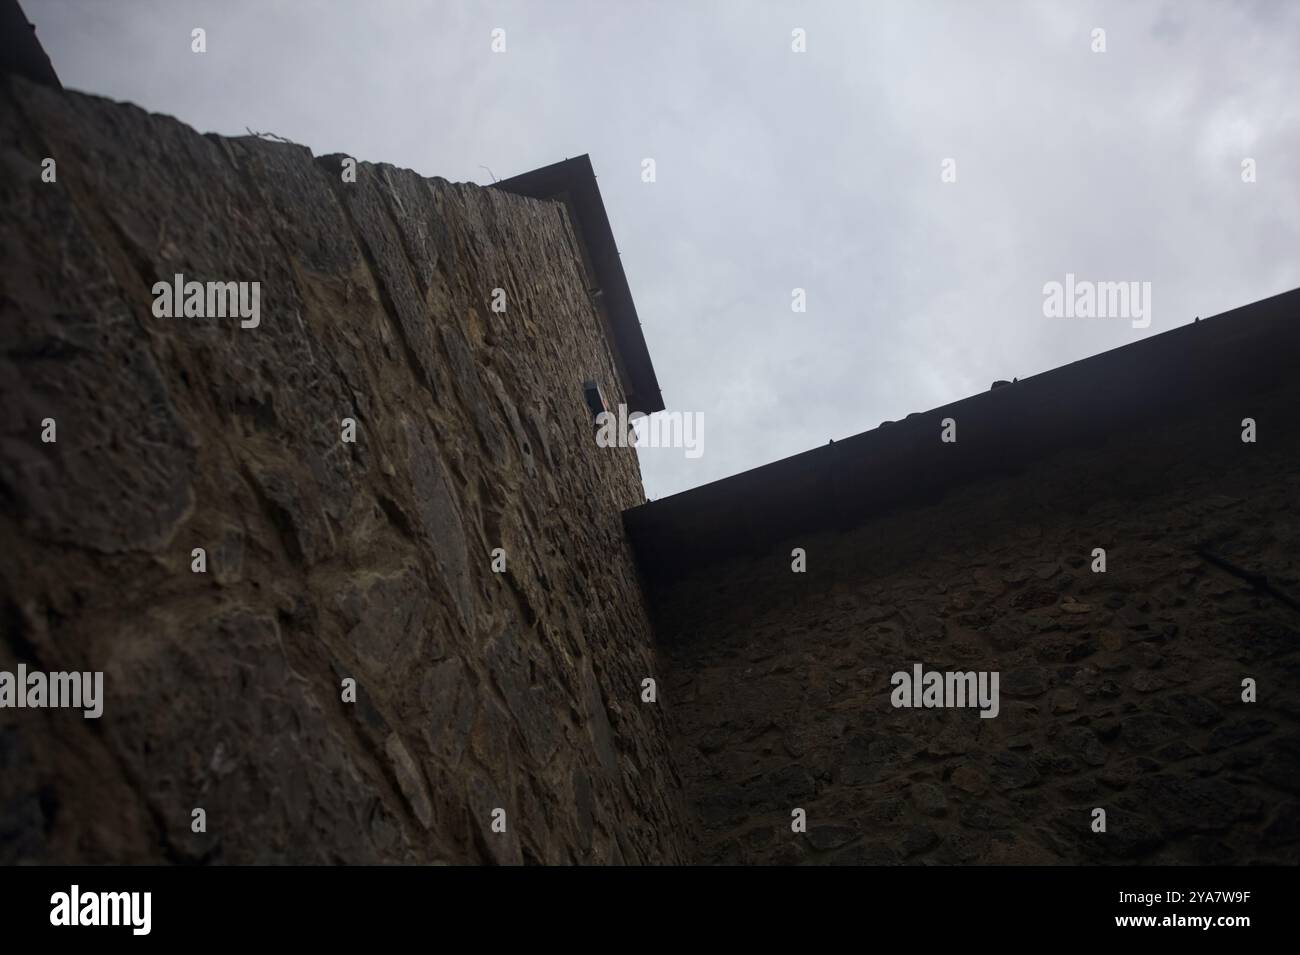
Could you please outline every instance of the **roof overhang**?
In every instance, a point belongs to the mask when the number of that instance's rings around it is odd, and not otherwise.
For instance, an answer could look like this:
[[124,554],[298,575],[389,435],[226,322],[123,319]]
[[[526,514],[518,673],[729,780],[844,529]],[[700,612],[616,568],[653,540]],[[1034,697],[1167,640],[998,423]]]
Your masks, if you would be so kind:
[[62,89],[61,84],[48,56],[36,36],[34,25],[30,22],[16,0],[0,0],[0,72],[19,74],[34,82]]
[[649,414],[665,408],[640,323],[589,157],[582,155],[493,183],[491,187],[527,197],[560,201],[565,204],[578,239],[590,282],[601,293],[594,299],[611,343],[629,410]]
[[[1251,407],[1250,397],[1289,385],[1300,388],[1300,293],[1297,289],[1015,382],[897,422],[625,511],[624,522],[641,568],[650,578],[673,578],[720,559],[763,552],[773,544],[800,535],[851,528],[886,510],[935,501],[951,487],[1011,472],[1067,448],[1099,446],[1120,434],[1197,417],[1216,420],[1213,426],[1230,435]],[[949,416],[959,422],[959,442],[941,444],[941,421]],[[1288,418],[1268,423],[1274,434],[1296,427]]]

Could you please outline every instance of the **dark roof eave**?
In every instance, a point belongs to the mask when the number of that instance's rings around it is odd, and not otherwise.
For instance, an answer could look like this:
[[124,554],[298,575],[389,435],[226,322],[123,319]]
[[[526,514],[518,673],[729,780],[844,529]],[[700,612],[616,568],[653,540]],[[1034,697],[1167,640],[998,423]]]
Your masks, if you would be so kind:
[[566,202],[579,233],[594,274],[593,278],[602,295],[629,409],[647,414],[663,410],[664,404],[639,319],[589,157],[582,155],[493,183],[492,187],[511,193],[539,199],[556,199]]
[[0,72],[19,74],[34,82],[62,89],[61,83],[44,48],[37,38],[34,25],[30,22],[16,0],[0,0]]
[[[1232,405],[1228,399],[1290,382],[1300,364],[1300,293],[1297,289],[1127,345],[781,460],[625,511],[624,522],[642,569],[650,576],[675,577],[690,569],[803,534],[851,527],[890,508],[933,499],[954,486],[1007,471],[1060,450],[1106,440],[1118,432]],[[945,445],[939,441],[942,418],[958,421],[958,442]]]

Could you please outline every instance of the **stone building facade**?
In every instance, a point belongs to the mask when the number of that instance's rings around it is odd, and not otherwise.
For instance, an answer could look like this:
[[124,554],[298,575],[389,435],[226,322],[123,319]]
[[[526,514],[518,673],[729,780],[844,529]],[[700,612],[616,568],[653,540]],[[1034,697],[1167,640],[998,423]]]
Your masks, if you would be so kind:
[[[700,833],[701,861],[731,863],[1007,863],[1294,864],[1300,857],[1300,459],[1300,295],[1297,290],[928,412],[629,512],[625,518],[646,572],[658,637],[670,654],[677,757]],[[895,674],[912,674],[921,671],[999,675],[997,716],[969,706],[897,706]],[[806,832],[792,833],[794,810],[801,810]]]
[[[706,488],[646,504],[634,449],[597,447],[587,389],[654,411],[658,394],[596,207],[558,196],[552,183],[480,188],[259,139],[204,136],[170,118],[10,75],[0,78],[4,271],[0,291],[0,669],[104,673],[103,713],[0,706],[0,862],[659,864],[693,862],[1296,862],[1300,789],[1297,473],[1296,292],[1207,323],[1199,342],[1180,331],[1102,357],[1092,375],[1109,393],[1077,408],[1079,369],[1049,373]],[[1000,672],[1001,712],[893,708],[890,674],[914,665]],[[184,281],[259,283],[260,317],[157,315],[155,284]],[[956,417],[959,451],[939,443],[941,416]],[[1243,443],[1239,418],[1259,421],[1259,440]],[[1106,573],[1092,572],[1093,548],[1107,549]],[[1256,681],[1258,700],[1242,702],[1242,679]]]
[[[688,859],[681,794],[669,750],[664,707],[640,705],[641,681],[660,667],[620,512],[644,500],[634,448],[596,448],[582,385],[596,379],[614,404],[624,395],[563,205],[362,162],[345,182],[342,161],[278,142],[212,137],[138,108],[3,77],[3,274],[0,554],[4,670],[103,671],[106,699],[100,720],[70,711],[0,708],[0,858],[4,861],[667,863]],[[236,318],[155,318],[151,288],[178,273],[191,280],[260,281],[260,324],[245,329]],[[56,157],[57,181],[42,182],[43,158]],[[44,419],[57,422],[56,442],[42,441]],[[206,572],[193,572],[195,547],[205,550]],[[205,810],[206,832],[194,832],[193,809]],[[344,702],[344,680],[355,680],[355,702]]]
[[[1300,594],[1299,440],[1287,423],[1262,447],[1245,446],[1231,433],[1217,457],[1201,453],[1209,443],[1200,424],[1187,423],[1096,448],[1060,454],[1013,477],[962,488],[936,503],[891,512],[852,530],[795,537],[760,555],[737,557],[661,589],[659,631],[671,648],[678,759],[704,835],[702,861],[758,863],[1295,863],[1300,835],[1300,610],[1241,574],[1264,576],[1284,594]],[[891,675],[920,663],[928,669],[1000,673],[998,716],[982,719],[977,709],[893,707]],[[1291,385],[1256,405],[1280,423],[1299,406],[1300,391]],[[788,817],[795,806],[807,810],[807,836],[791,836]],[[808,572],[792,573],[789,554],[796,545],[807,550]],[[1092,831],[1095,808],[1106,810],[1106,832]],[[1257,684],[1257,701],[1242,702],[1245,678]],[[1094,572],[1096,546],[1106,550],[1106,571]],[[1231,441],[1254,459],[1246,466]]]

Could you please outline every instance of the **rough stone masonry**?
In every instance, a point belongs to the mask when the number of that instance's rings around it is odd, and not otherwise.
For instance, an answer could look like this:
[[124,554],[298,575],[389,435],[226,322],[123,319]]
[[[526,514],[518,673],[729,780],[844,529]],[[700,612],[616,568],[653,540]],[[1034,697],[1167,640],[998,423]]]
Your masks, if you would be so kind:
[[[658,637],[670,648],[679,764],[700,829],[700,861],[721,863],[936,864],[1293,864],[1300,860],[1300,603],[1300,420],[1300,382],[1290,373],[1273,383],[1249,365],[1242,374],[1259,385],[1197,402],[1180,400],[1143,421],[1035,461],[1010,460],[1007,471],[873,514],[853,528],[792,534],[653,582]],[[922,662],[930,672],[1000,674],[999,714],[948,703],[931,708],[899,708],[894,682]],[[657,527],[701,490],[636,509]],[[1300,317],[1300,292],[1266,302],[1286,329]],[[1242,407],[1269,425],[1267,443],[1242,442]],[[955,405],[957,421],[973,422],[976,402],[1015,398],[1004,389]],[[1226,348],[1210,348],[1220,380],[1237,357]],[[791,806],[807,813],[804,837],[788,836]],[[790,572],[795,547],[806,553],[807,573]],[[1209,376],[1188,381],[1188,390],[1207,393],[1215,382]],[[1269,344],[1294,352],[1294,334]],[[1097,809],[1105,811],[1105,831],[1094,829]],[[923,420],[914,434],[940,433]]]
[[[657,673],[656,651],[619,512],[644,500],[634,449],[595,447],[581,384],[599,379],[615,404],[622,399],[612,355],[587,294],[562,206],[363,163],[345,184],[338,159],[255,138],[219,139],[134,107],[5,77],[0,90],[4,278],[0,294],[0,600],[6,669],[104,671],[103,718],[87,722],[79,711],[0,709],[0,862],[422,862],[659,863],[685,860],[689,843],[662,707],[640,704],[641,680]],[[260,282],[260,323],[154,315],[152,286],[180,274],[199,282]],[[493,288],[506,290],[507,313],[488,310]],[[41,181],[44,158],[56,159],[56,181]],[[493,573],[490,553],[504,550],[506,572]],[[355,441],[341,441],[343,419],[353,420]]]
[[[1175,362],[1171,377],[1079,433],[1060,426],[1053,404],[1017,399],[1039,384],[1015,382],[953,411],[958,444],[945,449],[926,414],[827,448],[825,470],[801,457],[646,505],[633,448],[597,445],[583,384],[596,381],[612,407],[626,403],[617,354],[584,274],[583,241],[564,205],[361,163],[260,139],[203,136],[166,116],[9,77],[0,82],[0,244],[0,671],[103,675],[97,720],[68,707],[0,707],[0,862],[355,863],[866,863],[1295,862],[1300,856],[1300,547],[1296,378],[1237,388],[1249,406],[1182,404],[1181,394],[1212,393],[1232,349],[1195,351],[1192,337],[1142,343],[1095,385],[1117,391],[1150,373],[1152,354],[1202,354],[1194,375]],[[891,673],[987,675],[987,706],[891,706]],[[180,280],[229,295],[257,288],[257,321],[214,315]],[[1259,421],[1259,440],[1245,449],[1237,434],[1244,414]],[[1051,440],[1051,452],[1020,460],[1020,447]],[[1086,413],[1106,403],[1083,378]],[[1037,429],[1031,442],[1010,433],[1016,419]],[[1269,308],[1296,316],[1300,292]],[[155,311],[157,283],[179,290]],[[1295,359],[1294,334],[1273,363]]]

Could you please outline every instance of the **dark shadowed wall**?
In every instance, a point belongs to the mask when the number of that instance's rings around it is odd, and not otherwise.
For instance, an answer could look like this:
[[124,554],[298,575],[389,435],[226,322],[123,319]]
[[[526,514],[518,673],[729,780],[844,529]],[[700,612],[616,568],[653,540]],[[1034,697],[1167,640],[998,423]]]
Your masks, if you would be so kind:
[[[1049,458],[1012,474],[951,489],[938,501],[885,513],[852,531],[790,539],[692,572],[655,592],[659,633],[672,647],[671,703],[681,731],[677,756],[703,835],[702,861],[801,863],[1293,863],[1300,859],[1300,606],[1300,421],[1300,386],[1294,384]],[[976,709],[905,709],[891,706],[891,675],[919,663],[936,670],[1000,671],[1000,715],[983,720]],[[1242,443],[1240,419],[1256,417],[1259,442]],[[795,546],[807,550],[807,573],[790,570]],[[1107,550],[1107,572],[1092,572],[1092,550]],[[1244,678],[1257,681],[1258,702],[1242,702]],[[807,833],[791,831],[796,807],[807,813]],[[1096,807],[1106,811],[1106,833],[1091,830]]]

